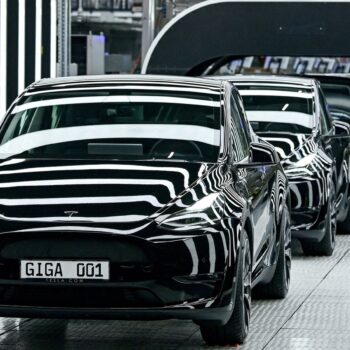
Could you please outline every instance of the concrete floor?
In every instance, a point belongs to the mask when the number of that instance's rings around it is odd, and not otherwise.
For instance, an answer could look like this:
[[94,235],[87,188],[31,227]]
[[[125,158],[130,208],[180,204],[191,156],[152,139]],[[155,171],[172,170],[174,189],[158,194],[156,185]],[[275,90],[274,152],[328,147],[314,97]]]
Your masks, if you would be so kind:
[[[335,254],[329,258],[303,257],[298,244],[294,244],[291,291],[284,301],[253,301],[253,312],[250,333],[245,345],[239,348],[243,350],[275,349],[282,350],[299,350],[323,349],[342,350],[350,349],[350,236],[338,236]],[[203,343],[197,326],[191,322],[183,321],[130,322],[122,321],[83,321],[37,320],[0,318],[0,349],[13,350],[32,350],[79,349],[89,350],[132,349],[209,349]]]

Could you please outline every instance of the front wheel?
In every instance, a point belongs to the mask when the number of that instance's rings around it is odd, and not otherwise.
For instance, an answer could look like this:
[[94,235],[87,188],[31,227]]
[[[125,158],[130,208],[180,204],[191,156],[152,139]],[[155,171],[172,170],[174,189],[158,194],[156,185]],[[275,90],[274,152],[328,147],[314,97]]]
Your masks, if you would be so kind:
[[280,235],[279,252],[276,268],[274,275],[271,281],[267,284],[261,285],[257,287],[256,294],[258,298],[269,299],[282,299],[286,297],[288,293],[289,289],[290,282],[291,264],[291,235],[290,214],[289,210],[286,205],[283,212]]
[[350,234],[350,191],[349,184],[347,179],[347,175],[346,175],[349,170],[348,170],[346,165],[342,167],[342,177],[343,183],[341,187],[338,192],[342,195],[345,196],[344,203],[344,207],[340,210],[345,214],[346,212],[346,215],[342,215],[342,221],[339,221],[338,224],[337,230],[338,230],[337,234]]
[[350,189],[348,188],[343,194],[347,196],[346,201],[346,209],[345,209],[347,213],[344,220],[340,222],[338,222],[338,234],[350,234]]
[[333,253],[335,245],[335,239],[337,227],[336,217],[335,192],[333,185],[330,190],[330,194],[329,196],[326,216],[325,223],[325,235],[321,241],[317,242],[301,241],[302,246],[303,250],[306,255],[321,256],[331,256]]
[[[338,224],[339,228],[338,234],[350,234],[350,208],[348,208],[347,216],[346,216],[345,220],[341,222]],[[348,201],[350,201],[350,198],[348,198]]]
[[237,284],[236,295],[233,312],[228,322],[224,325],[202,325],[200,328],[203,339],[209,345],[227,345],[242,344],[244,341],[248,333],[251,307],[251,288],[252,266],[251,253],[249,241],[247,233],[243,230],[243,240],[237,275]]

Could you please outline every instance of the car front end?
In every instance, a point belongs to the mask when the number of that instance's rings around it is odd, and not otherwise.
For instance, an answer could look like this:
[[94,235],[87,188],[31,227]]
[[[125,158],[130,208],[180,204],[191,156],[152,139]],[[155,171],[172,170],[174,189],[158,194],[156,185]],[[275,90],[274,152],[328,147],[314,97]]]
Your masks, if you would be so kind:
[[[18,163],[2,164],[0,174],[2,189],[1,214],[2,232],[0,238],[0,312],[5,315],[53,317],[122,318],[149,318],[176,317],[180,318],[226,320],[222,308],[227,308],[226,317],[230,315],[230,304],[225,296],[233,287],[235,256],[232,246],[239,246],[238,242],[232,242],[232,238],[237,236],[240,218],[223,219],[225,196],[221,190],[210,192],[209,184],[216,180],[222,169],[210,164],[177,164],[146,162],[141,163],[85,162],[73,165],[69,162],[62,162],[60,166],[49,161],[35,160]],[[69,187],[72,192],[79,191],[81,198],[65,197],[63,205],[57,196],[61,190],[58,178],[64,177],[68,184],[66,167],[74,175],[75,185]],[[157,169],[158,183],[148,190],[137,184],[130,177],[145,177]],[[194,187],[184,187],[185,181],[190,182],[197,173],[203,173],[204,179]],[[30,198],[23,199],[23,178],[27,183],[26,192],[34,195]],[[112,199],[111,194],[130,193],[124,200]],[[183,195],[172,198],[172,187],[182,189]],[[105,176],[89,180],[96,169]],[[138,203],[130,201],[131,193],[140,197]],[[50,183],[43,184],[37,179],[51,177]],[[120,215],[128,212],[141,212],[147,215]],[[9,177],[15,177],[17,182],[10,182]],[[147,190],[157,194],[156,199],[150,194]],[[206,195],[198,189],[207,188]],[[42,204],[51,198],[51,204]],[[86,196],[93,191],[93,197]],[[243,208],[237,207],[237,212]]]
[[[239,237],[244,201],[226,189],[233,180],[220,158],[222,152],[221,85],[216,83],[210,87],[186,81],[174,83],[172,89],[168,89],[169,82],[158,78],[146,82],[133,78],[119,78],[112,87],[99,79],[95,82],[57,81],[52,95],[52,83],[30,87],[9,112],[1,128],[0,163],[0,313],[4,316],[30,317],[99,318],[138,319],[178,318],[225,323],[231,315],[240,244]],[[154,121],[156,114],[164,120]],[[194,118],[187,126],[189,116]],[[150,84],[154,90],[149,92]]]

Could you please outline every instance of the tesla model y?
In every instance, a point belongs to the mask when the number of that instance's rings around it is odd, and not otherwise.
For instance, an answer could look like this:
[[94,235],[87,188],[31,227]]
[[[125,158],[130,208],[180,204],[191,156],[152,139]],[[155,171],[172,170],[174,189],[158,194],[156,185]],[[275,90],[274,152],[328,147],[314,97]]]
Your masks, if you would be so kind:
[[290,201],[286,176],[273,146],[258,138],[250,129],[237,91],[230,83],[212,80],[155,76],[113,76],[105,77],[66,78],[40,81],[28,87],[8,111],[0,130],[0,314],[9,316],[132,319],[150,319],[169,318],[192,319],[200,325],[203,337],[210,345],[243,342],[249,327],[252,288],[258,285],[264,295],[273,298],[283,298],[288,292],[290,273]]
[[331,255],[334,249],[337,221],[343,221],[348,212],[349,160],[349,149],[342,141],[344,133],[349,133],[347,129],[333,123],[318,81],[311,79],[280,76],[241,76],[228,78],[234,82],[243,98],[249,121],[258,135],[275,146],[280,156],[290,183],[292,202],[292,222],[293,236],[300,239],[305,253],[313,255]]

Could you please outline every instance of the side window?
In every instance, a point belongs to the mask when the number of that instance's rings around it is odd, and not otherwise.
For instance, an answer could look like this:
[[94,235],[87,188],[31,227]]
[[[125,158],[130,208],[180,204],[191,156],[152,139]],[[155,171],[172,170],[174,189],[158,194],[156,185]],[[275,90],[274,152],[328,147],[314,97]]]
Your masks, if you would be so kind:
[[231,128],[230,132],[231,132],[232,145],[233,149],[233,153],[235,157],[235,160],[239,161],[243,159],[249,155],[249,142],[247,138],[247,132],[244,118],[241,114],[235,97],[231,93],[230,104]]
[[325,119],[325,115],[322,107],[320,107],[320,120],[321,130],[322,134],[327,134],[329,130],[328,131]]
[[321,123],[321,127],[322,133],[327,133],[331,130],[332,126],[332,124],[330,116],[328,112],[328,109],[327,104],[325,98],[321,89],[319,89],[320,112]]
[[252,138],[251,134],[251,130],[249,122],[245,111],[243,101],[242,99],[238,94],[235,98],[237,105],[237,107],[241,116],[242,119],[244,134],[245,132],[248,142],[251,142]]

